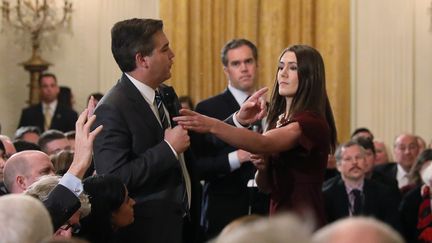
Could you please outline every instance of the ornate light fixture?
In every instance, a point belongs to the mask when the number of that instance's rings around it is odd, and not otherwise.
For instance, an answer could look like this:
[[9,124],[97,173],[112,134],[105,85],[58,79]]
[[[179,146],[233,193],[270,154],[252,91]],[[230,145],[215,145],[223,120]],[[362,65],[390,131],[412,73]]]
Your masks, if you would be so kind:
[[[25,69],[30,72],[30,88],[29,103],[32,104],[39,102],[39,89],[38,80],[41,73],[47,69],[50,63],[41,58],[40,54],[42,41],[45,37],[59,29],[64,28],[70,25],[72,9],[72,3],[68,0],[15,0],[15,6],[12,7],[9,0],[2,0],[2,7],[1,5],[3,29],[12,27],[12,28],[27,35],[29,35],[32,48],[32,55],[30,59],[22,63]],[[62,1],[63,3],[61,8],[57,8],[57,3]]]

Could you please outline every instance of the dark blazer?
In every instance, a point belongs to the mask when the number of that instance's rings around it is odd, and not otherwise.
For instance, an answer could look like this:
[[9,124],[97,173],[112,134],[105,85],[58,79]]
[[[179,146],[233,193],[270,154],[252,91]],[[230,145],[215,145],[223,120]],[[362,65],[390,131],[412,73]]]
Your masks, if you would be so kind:
[[399,209],[399,213],[401,218],[402,229],[403,235],[406,241],[411,243],[418,242],[418,236],[421,234],[417,228],[418,221],[419,207],[423,200],[421,196],[421,186],[417,186],[417,187],[408,192],[403,198],[400,205]]
[[390,162],[385,164],[375,166],[374,169],[374,173],[377,172],[389,178],[395,179],[397,183],[397,163],[394,162]]
[[[96,137],[94,144],[94,156],[95,168],[98,174],[112,174],[119,177],[126,184],[130,196],[136,201],[135,208],[135,223],[119,231],[119,237],[124,242],[181,242],[184,216],[185,212],[181,200],[178,196],[178,189],[184,185],[180,164],[170,147],[164,140],[164,132],[149,105],[131,81],[124,74],[118,82],[103,98],[98,104],[95,113],[97,118],[93,128],[103,124],[103,131]],[[190,161],[186,160],[188,168],[192,167]]]
[[[217,235],[228,223],[237,218],[248,214],[249,206],[255,204],[251,200],[259,198],[265,202],[260,203],[255,200],[258,204],[259,211],[252,209],[255,213],[267,213],[268,209],[268,196],[258,195],[253,188],[248,188],[247,184],[249,180],[254,178],[255,169],[252,163],[243,163],[239,169],[231,172],[228,157],[228,153],[238,150],[210,134],[193,134],[191,137],[191,146],[197,161],[196,164],[200,179],[205,180],[203,195],[203,203],[202,224],[209,239]],[[223,121],[240,108],[234,97],[227,88],[224,92],[198,103],[195,110],[200,113]]]
[[[400,223],[398,215],[398,211],[399,199],[393,194],[389,188],[372,180],[365,179],[363,189],[364,200],[363,202],[362,215],[368,216],[372,216],[392,226],[397,230],[400,230]],[[349,201],[344,182],[339,176],[326,181],[323,187],[323,191],[325,206],[328,224],[339,219],[349,216]]]
[[[56,129],[65,132],[71,131],[75,130],[75,124],[77,120],[78,116],[76,112],[68,107],[58,103],[51,123],[50,129]],[[42,109],[42,105],[41,103],[28,107],[22,110],[22,112],[18,127],[27,126],[38,126],[42,133],[44,130],[44,117]]]

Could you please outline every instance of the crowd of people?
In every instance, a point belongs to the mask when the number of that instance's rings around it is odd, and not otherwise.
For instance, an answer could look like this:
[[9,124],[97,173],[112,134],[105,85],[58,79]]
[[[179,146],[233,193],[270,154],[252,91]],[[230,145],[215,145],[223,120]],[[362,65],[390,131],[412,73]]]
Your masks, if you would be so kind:
[[24,109],[13,140],[0,134],[0,223],[1,242],[117,242],[291,242],[432,242],[432,216],[430,190],[432,183],[432,151],[420,136],[404,133],[397,136],[392,147],[393,154],[368,128],[357,128],[349,141],[338,142],[335,122],[326,89],[324,61],[318,50],[306,45],[292,45],[283,50],[277,60],[274,84],[269,101],[264,98],[269,88],[257,89],[258,49],[250,40],[232,38],[221,50],[221,64],[227,80],[227,87],[223,92],[194,104],[188,96],[178,98],[173,88],[163,83],[170,78],[175,55],[163,30],[163,21],[151,19],[128,19],[116,23],[111,30],[113,56],[123,74],[116,84],[104,95],[97,93],[90,95],[87,108],[79,115],[73,110],[73,96],[70,89],[59,87],[55,74],[43,73],[39,80],[41,103]]

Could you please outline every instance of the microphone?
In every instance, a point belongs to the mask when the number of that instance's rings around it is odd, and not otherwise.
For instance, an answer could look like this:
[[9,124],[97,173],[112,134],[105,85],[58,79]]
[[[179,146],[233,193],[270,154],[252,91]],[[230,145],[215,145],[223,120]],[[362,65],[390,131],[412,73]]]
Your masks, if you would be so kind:
[[172,86],[161,85],[163,86],[159,89],[163,92],[161,92],[162,99],[170,115],[170,120],[173,127],[177,125],[177,122],[173,121],[172,117],[179,116],[179,111],[181,108],[181,106],[178,100],[178,97],[174,90]]

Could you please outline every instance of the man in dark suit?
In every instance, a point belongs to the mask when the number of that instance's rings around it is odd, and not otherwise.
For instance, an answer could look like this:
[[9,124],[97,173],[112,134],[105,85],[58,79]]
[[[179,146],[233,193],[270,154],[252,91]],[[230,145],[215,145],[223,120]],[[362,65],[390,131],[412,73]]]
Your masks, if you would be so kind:
[[46,73],[41,75],[39,79],[40,95],[41,103],[23,109],[18,127],[29,126],[37,126],[40,130],[42,132],[49,129],[55,129],[64,132],[75,130],[75,124],[78,116],[76,112],[70,108],[58,102],[57,99],[59,92],[59,88],[55,74]]
[[[192,134],[191,146],[197,160],[197,166],[200,178],[205,181],[203,196],[203,210],[201,222],[208,238],[214,238],[228,223],[237,218],[252,213],[268,213],[268,202],[263,195],[258,195],[253,182],[255,171],[253,164],[249,161],[251,153],[232,147],[210,134]],[[220,120],[224,120],[240,108],[241,104],[252,94],[255,88],[258,55],[256,46],[251,42],[245,39],[233,39],[223,46],[221,53],[223,68],[228,81],[228,86],[226,90],[199,103],[196,107],[197,112]],[[253,207],[257,197],[265,199],[258,208]],[[256,130],[261,130],[261,126],[256,125]]]
[[419,153],[419,149],[416,136],[411,134],[402,134],[397,136],[395,140],[393,149],[395,153],[393,153],[395,161],[394,163],[388,163],[375,167],[375,172],[380,173],[390,178],[397,180],[399,189],[405,194],[405,187],[410,188],[409,183],[408,174],[411,168],[414,163],[416,158]]
[[400,231],[400,223],[398,217],[398,206],[400,199],[392,191],[389,187],[371,180],[365,179],[365,151],[357,142],[351,141],[347,143],[340,145],[336,151],[335,155],[337,163],[337,167],[341,174],[341,177],[331,179],[331,183],[327,182],[323,188],[323,192],[327,217],[328,222],[332,222],[345,217],[359,215],[365,215],[372,216],[387,223]]
[[[193,180],[192,167],[186,153],[190,143],[187,131],[180,126],[176,126],[170,119],[178,110],[178,101],[174,92],[162,83],[171,77],[170,69],[173,63],[174,54],[164,33],[162,21],[150,19],[130,19],[116,23],[111,31],[112,39],[112,53],[123,74],[118,82],[100,101],[95,111],[97,118],[95,125],[103,125],[104,129],[96,139],[94,145],[94,154],[96,173],[101,174],[112,174],[118,177],[126,184],[130,195],[136,202],[135,207],[135,220],[133,224],[119,231],[120,242],[182,242],[184,225],[196,216],[188,209],[195,208],[191,190]],[[189,239],[185,242],[194,242]]]

